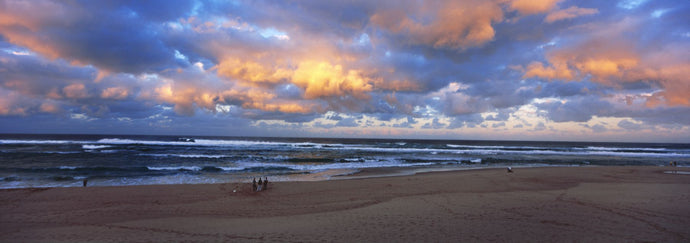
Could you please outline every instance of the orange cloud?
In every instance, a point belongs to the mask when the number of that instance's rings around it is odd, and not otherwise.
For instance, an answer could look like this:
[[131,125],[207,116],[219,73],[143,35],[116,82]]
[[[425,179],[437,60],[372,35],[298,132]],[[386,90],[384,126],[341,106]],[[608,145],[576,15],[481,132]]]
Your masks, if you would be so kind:
[[540,62],[533,62],[529,64],[526,68],[525,75],[524,73],[523,78],[527,78],[538,77],[545,78],[551,80],[555,79],[566,80],[572,80],[574,77],[573,73],[568,67],[566,62],[560,61],[553,61],[550,66],[545,66]]
[[560,20],[576,18],[576,17],[595,14],[598,13],[598,9],[584,8],[580,8],[576,6],[572,6],[569,8],[560,10],[549,13],[543,21],[547,23],[552,23]]
[[569,81],[583,79],[588,76],[594,81],[605,84],[615,86],[616,82],[625,81],[624,75],[628,72],[634,70],[638,63],[638,58],[632,57],[616,57],[613,55],[608,56],[604,53],[595,54],[571,55],[566,55],[574,53],[567,52],[559,53],[548,59],[548,67],[540,62],[532,62],[525,68],[525,72],[523,78],[539,77],[551,80],[555,79]]
[[529,15],[543,13],[547,12],[552,9],[556,6],[558,2],[563,0],[514,0],[510,2],[510,8],[513,10],[517,10],[520,14],[525,15]]
[[651,80],[657,80],[664,89],[663,91],[656,93],[648,99],[647,106],[653,107],[659,105],[662,100],[669,105],[673,105],[690,106],[690,81],[687,77],[687,74],[690,73],[690,62],[686,61],[685,63],[668,64],[660,67],[652,68],[647,68],[637,73],[628,74],[628,78],[642,80],[646,79]]
[[107,99],[114,99],[119,100],[127,98],[129,94],[129,90],[127,88],[121,87],[111,87],[106,89],[101,93],[101,97]]
[[215,111],[215,105],[222,101],[218,94],[218,91],[205,90],[205,87],[198,87],[192,83],[190,83],[183,81],[176,81],[168,80],[165,84],[155,88],[154,97],[159,100],[174,104],[174,109],[177,114],[190,115],[194,114],[194,109],[195,105],[211,111]]
[[332,65],[326,62],[305,61],[300,63],[292,78],[292,82],[305,90],[304,97],[310,99],[325,97],[341,96],[350,95],[357,98],[363,99],[368,98],[367,93],[373,90],[370,79],[357,70],[349,70],[345,71],[341,65]]
[[59,51],[48,44],[52,41],[44,36],[36,35],[34,32],[40,31],[46,23],[69,23],[75,20],[69,9],[58,2],[40,0],[36,1],[2,1],[0,9],[0,32],[10,43],[27,47],[33,51],[41,54],[52,59],[59,58]]
[[217,71],[220,75],[236,79],[240,81],[245,81],[261,83],[277,83],[286,80],[292,75],[292,70],[280,68],[275,69],[253,61],[245,61],[235,58],[227,58],[222,60],[217,67]]
[[611,77],[621,77],[625,71],[635,67],[638,62],[637,58],[627,58],[623,57],[619,58],[597,57],[592,58],[588,58],[584,60],[577,60],[574,64],[576,69],[583,73],[587,73],[593,75],[596,80],[603,82]]
[[309,113],[313,111],[311,107],[306,107],[300,104],[296,103],[277,103],[279,104],[271,103],[258,103],[254,104],[250,104],[243,107],[248,108],[259,109],[265,111],[270,111],[277,112],[275,111],[286,113],[300,113],[304,114]]
[[52,113],[58,113],[62,111],[61,107],[53,103],[47,102],[45,102],[40,105],[39,109],[41,112]]
[[534,77],[572,81],[582,80],[586,79],[609,86],[619,88],[624,82],[648,82],[662,90],[649,97],[646,104],[651,107],[664,104],[673,106],[677,105],[690,106],[690,80],[686,78],[690,70],[690,61],[685,53],[690,52],[690,46],[681,44],[670,44],[660,48],[655,46],[637,47],[631,44],[625,33],[634,30],[634,21],[627,19],[619,23],[592,27],[585,30],[590,32],[591,39],[586,40],[582,43],[554,50],[547,54],[547,63],[533,62],[525,67],[523,78],[530,78]]
[[22,95],[17,92],[4,90],[5,89],[0,88],[0,115],[18,115],[23,116],[28,115],[29,107],[34,106],[24,101]]
[[491,23],[502,21],[503,17],[503,11],[498,3],[490,1],[447,1],[437,5],[416,9],[388,9],[377,12],[370,17],[370,21],[375,25],[396,34],[403,35],[413,44],[419,44],[430,45],[436,48],[444,48],[464,50],[468,48],[481,46],[494,39],[495,33]]
[[199,86],[194,83],[183,80],[165,79],[163,84],[155,88],[153,93],[144,93],[139,98],[154,99],[169,103],[174,105],[174,111],[179,114],[186,115],[192,115],[196,107],[203,108],[208,111],[217,112],[216,105],[236,104],[246,109],[254,109],[272,112],[295,113],[309,113],[314,111],[315,106],[304,101],[294,101],[277,99],[276,95],[268,90],[260,86],[243,86],[242,83],[231,83],[224,87],[209,87]]
[[73,99],[87,98],[89,95],[86,89],[84,84],[78,83],[74,83],[63,88],[62,90],[65,96],[65,97]]

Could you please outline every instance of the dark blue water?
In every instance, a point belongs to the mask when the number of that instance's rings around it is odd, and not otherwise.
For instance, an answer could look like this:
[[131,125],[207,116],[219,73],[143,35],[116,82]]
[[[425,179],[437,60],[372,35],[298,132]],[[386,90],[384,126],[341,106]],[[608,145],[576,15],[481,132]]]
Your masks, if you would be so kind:
[[233,181],[242,181],[253,177],[268,176],[275,180],[314,180],[325,179],[334,174],[351,173],[361,168],[382,167],[417,167],[451,169],[486,167],[520,166],[653,165],[666,165],[671,161],[677,161],[680,166],[690,166],[690,144],[630,143],[539,142],[527,141],[464,141],[442,140],[281,138],[195,137],[157,136],[84,135],[0,135],[0,188],[63,186],[81,186],[82,179],[88,179],[91,186],[120,185],[202,183],[219,183]]

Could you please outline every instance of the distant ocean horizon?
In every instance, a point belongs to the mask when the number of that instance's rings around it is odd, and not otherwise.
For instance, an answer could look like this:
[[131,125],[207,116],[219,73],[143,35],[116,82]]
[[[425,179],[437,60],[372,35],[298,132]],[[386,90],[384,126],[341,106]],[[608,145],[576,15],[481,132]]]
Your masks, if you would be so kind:
[[645,165],[658,166],[667,165],[673,160],[680,166],[690,166],[690,144],[674,143],[573,142],[462,140],[321,138],[190,136],[121,135],[18,134],[0,134],[0,188],[53,187],[70,187],[81,186],[84,179],[88,180],[89,186],[104,186],[219,183],[247,181],[252,178],[267,177],[273,181],[328,180],[333,176],[354,173],[363,168],[395,167],[420,168],[430,170],[467,169],[500,167]]

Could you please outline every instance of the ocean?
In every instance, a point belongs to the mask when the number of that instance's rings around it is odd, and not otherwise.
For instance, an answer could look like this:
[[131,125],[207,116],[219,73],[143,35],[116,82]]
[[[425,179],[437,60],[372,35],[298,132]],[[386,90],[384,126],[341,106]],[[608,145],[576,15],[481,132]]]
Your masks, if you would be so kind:
[[82,181],[87,178],[89,186],[113,186],[134,185],[220,183],[249,181],[255,177],[267,177],[272,181],[328,180],[334,176],[352,174],[363,168],[390,167],[404,167],[428,170],[447,170],[497,167],[574,166],[648,165],[661,166],[675,160],[680,166],[690,166],[690,144],[570,142],[498,141],[375,139],[283,138],[210,137],[95,135],[6,135],[0,135],[0,188],[53,187],[73,187],[82,186]]

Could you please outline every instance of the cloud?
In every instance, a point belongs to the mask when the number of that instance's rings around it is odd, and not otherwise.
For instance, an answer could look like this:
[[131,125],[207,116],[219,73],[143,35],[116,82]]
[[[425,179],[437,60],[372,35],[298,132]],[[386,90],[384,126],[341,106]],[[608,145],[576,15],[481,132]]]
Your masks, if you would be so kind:
[[491,1],[469,1],[443,1],[436,4],[431,4],[420,6],[413,4],[400,4],[379,10],[371,15],[370,22],[375,26],[393,35],[395,39],[405,42],[411,45],[428,45],[438,49],[464,50],[468,48],[481,46],[494,39],[495,31],[491,24],[503,20],[503,12],[498,3]]
[[124,2],[87,2],[72,4],[60,1],[40,0],[29,3],[18,1],[4,1],[0,13],[0,34],[13,44],[23,46],[51,59],[62,58],[80,65],[94,65],[105,70],[118,72],[120,71],[136,73],[144,71],[161,70],[174,65],[174,51],[163,43],[158,35],[161,22],[187,10],[190,2],[171,4],[159,2],[162,7],[158,6],[152,9],[145,5],[156,3],[152,2],[128,5]]
[[438,129],[445,128],[447,125],[439,120],[438,118],[434,118],[432,121],[427,123],[422,126],[423,129]]
[[101,94],[101,98],[108,99],[113,99],[120,100],[124,99],[128,97],[130,92],[127,88],[123,87],[110,87],[105,89],[104,89],[102,93]]
[[556,6],[558,2],[563,0],[514,0],[510,2],[510,9],[517,10],[520,14],[525,15],[544,13],[550,10]]
[[599,12],[597,9],[589,8],[580,8],[575,6],[568,7],[570,8],[555,11],[548,14],[544,20],[547,23],[551,23],[562,20],[575,18],[580,16],[591,15],[595,14]]
[[87,98],[89,95],[85,88],[85,85],[80,83],[75,83],[64,87],[62,90],[66,98],[75,99]]
[[605,101],[599,100],[594,97],[582,97],[562,102],[545,102],[537,105],[544,113],[544,115],[550,120],[557,122],[568,122],[572,121],[579,122],[586,122],[591,120],[593,116],[600,116],[604,117],[609,116],[613,113],[614,108],[611,104]]
[[501,122],[497,123],[492,124],[492,126],[490,127],[494,128],[505,127],[506,125],[506,123],[504,122]]
[[292,78],[294,84],[304,89],[304,98],[311,99],[323,97],[344,96],[350,95],[356,98],[363,99],[369,98],[367,93],[373,90],[372,81],[361,72],[356,70],[343,70],[343,67],[339,65],[334,65],[324,62],[316,62],[309,61],[300,63]]
[[540,122],[534,127],[534,131],[543,131],[547,129],[547,128],[544,122]]
[[[378,134],[439,135],[442,128],[445,136],[491,133],[504,128],[516,128],[517,139],[539,124],[545,137],[555,131],[605,135],[621,132],[612,125],[624,119],[658,131],[676,128],[687,129],[690,87],[686,77],[689,70],[686,4],[675,2],[647,2],[642,5],[631,2],[618,6],[616,2],[578,2],[576,7],[570,1],[474,0],[421,2],[369,1],[308,1],[290,2],[234,1],[188,1],[172,4],[157,1],[77,2],[41,0],[28,2],[0,1],[0,119],[3,125],[24,117],[26,126],[46,126],[52,116],[59,125],[75,130],[93,123],[93,129],[118,127],[148,127],[160,133],[176,131],[203,132],[183,122],[222,128],[225,120],[242,128],[224,128],[229,132],[265,134],[308,134],[317,130],[316,121],[325,127],[341,129],[332,134],[349,135],[360,127],[373,137]],[[664,10],[662,15],[654,15],[655,10]]]
[[618,127],[628,130],[639,130],[643,128],[643,127],[641,124],[633,122],[627,119],[623,119],[625,120],[621,120],[618,124],[617,123]]
[[[533,62],[526,66],[523,78],[544,78],[550,80],[559,80],[576,81],[589,80],[612,87],[623,87],[627,83],[643,81],[649,82],[659,86],[664,90],[648,98],[647,105],[654,106],[662,104],[690,106],[690,98],[683,94],[690,92],[690,83],[680,75],[690,69],[690,60],[685,56],[678,54],[690,51],[690,46],[686,43],[673,41],[662,46],[634,44],[629,33],[643,27],[638,27],[641,21],[627,18],[616,22],[593,26],[586,26],[582,31],[593,33],[589,35],[578,33],[586,37],[573,43],[575,44],[555,49],[549,52],[546,57],[548,66],[541,62]],[[631,36],[635,38],[644,38],[641,36]]]
[[270,67],[265,66],[259,63],[251,61],[242,61],[235,58],[222,60],[217,67],[217,72],[222,75],[241,81],[264,83],[277,83],[282,82],[288,79],[292,76],[293,71],[288,69],[279,68],[274,70]]
[[340,127],[356,127],[360,125],[357,121],[357,119],[353,117],[349,117],[338,121],[335,125],[335,126]]

